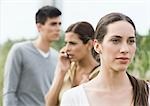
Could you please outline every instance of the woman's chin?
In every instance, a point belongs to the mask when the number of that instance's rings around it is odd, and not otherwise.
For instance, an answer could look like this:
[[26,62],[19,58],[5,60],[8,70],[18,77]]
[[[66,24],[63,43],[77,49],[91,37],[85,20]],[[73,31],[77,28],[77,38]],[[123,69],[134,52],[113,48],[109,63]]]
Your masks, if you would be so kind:
[[128,67],[128,65],[120,65],[122,66],[118,65],[120,66],[115,66],[114,69],[115,70],[119,72],[126,71]]
[[76,62],[78,60],[71,58],[70,61],[72,62]]
[[127,65],[126,67],[122,67],[118,68],[118,71],[122,71],[120,72],[125,71],[127,70]]

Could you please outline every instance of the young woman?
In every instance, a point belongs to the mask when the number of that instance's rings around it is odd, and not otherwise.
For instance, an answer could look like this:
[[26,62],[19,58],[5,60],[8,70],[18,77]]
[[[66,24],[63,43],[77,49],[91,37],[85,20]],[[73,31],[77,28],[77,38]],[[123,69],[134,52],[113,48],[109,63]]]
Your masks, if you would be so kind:
[[100,57],[100,61],[101,65],[99,74],[92,80],[86,83],[65,92],[62,99],[61,106],[146,106],[150,105],[149,88],[148,84],[145,81],[137,79],[127,73],[127,69],[133,58],[135,54],[136,48],[136,29],[134,24],[132,20],[127,16],[123,14],[119,13],[111,13],[101,18],[97,25],[95,35],[95,41],[94,48],[97,53],[99,53]]
[[87,22],[78,22],[74,24],[73,24],[66,29],[65,40],[66,44],[65,47],[60,50],[60,56],[59,61],[57,66],[56,71],[55,77],[52,85],[46,97],[46,105],[49,106],[58,106],[61,100],[62,95],[64,92],[65,91],[81,84],[90,80],[96,76],[98,74],[99,70],[99,64],[94,58],[92,54],[93,45],[94,31],[92,25]]

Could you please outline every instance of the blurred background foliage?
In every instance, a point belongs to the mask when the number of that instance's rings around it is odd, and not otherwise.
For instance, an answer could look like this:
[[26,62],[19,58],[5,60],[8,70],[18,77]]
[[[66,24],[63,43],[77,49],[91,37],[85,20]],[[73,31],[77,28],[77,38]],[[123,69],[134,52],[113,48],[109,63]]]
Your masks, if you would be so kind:
[[[137,34],[137,50],[136,55],[133,61],[129,67],[128,71],[133,75],[139,78],[147,80],[150,80],[150,29],[149,32],[147,35],[143,35]],[[13,44],[18,42],[25,41],[25,39],[21,39],[23,40],[15,41],[9,40],[3,44],[1,45],[0,46],[0,97],[1,95],[0,100],[0,106],[2,106],[2,94],[3,82],[3,78],[4,66],[6,59],[8,53],[10,49]],[[64,45],[64,32],[62,32],[60,40],[52,44],[53,47],[59,51]]]
[[129,68],[129,72],[135,76],[139,78],[145,79],[146,80],[150,80],[150,29],[149,32],[147,35],[142,35],[142,36],[138,34],[137,35],[137,42],[136,40],[137,44],[137,48],[135,57],[132,63]]

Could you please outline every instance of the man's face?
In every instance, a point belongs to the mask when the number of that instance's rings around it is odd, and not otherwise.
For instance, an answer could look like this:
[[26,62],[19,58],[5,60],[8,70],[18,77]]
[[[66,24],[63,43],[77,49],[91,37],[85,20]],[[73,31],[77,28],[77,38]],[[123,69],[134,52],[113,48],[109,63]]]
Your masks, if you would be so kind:
[[61,22],[60,17],[55,17],[53,18],[47,18],[46,22],[44,23],[46,24],[37,24],[38,30],[43,40],[47,41],[48,42],[52,42],[58,40],[59,40],[60,36],[60,28]]

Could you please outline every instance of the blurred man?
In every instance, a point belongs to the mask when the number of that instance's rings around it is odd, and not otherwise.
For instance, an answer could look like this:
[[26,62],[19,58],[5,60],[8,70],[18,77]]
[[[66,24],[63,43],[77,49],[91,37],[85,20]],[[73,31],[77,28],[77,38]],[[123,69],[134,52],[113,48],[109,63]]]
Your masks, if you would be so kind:
[[57,41],[60,37],[60,28],[61,22],[60,18],[61,14],[60,10],[52,6],[44,6],[38,10],[35,16],[36,24],[39,34],[38,38],[34,41],[28,41],[16,44],[12,47],[8,55],[7,60],[5,66],[4,80],[3,99],[3,105],[6,106],[44,106],[45,104],[44,97],[51,85],[53,78],[55,67],[57,62],[57,58],[58,52],[52,48],[50,47],[52,42]]

